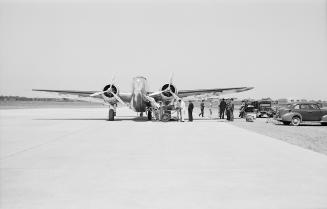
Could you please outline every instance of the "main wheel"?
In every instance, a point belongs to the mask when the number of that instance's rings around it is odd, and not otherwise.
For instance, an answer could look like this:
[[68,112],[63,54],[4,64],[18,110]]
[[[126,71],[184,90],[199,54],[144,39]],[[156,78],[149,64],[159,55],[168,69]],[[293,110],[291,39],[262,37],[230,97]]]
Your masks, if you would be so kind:
[[322,127],[323,126],[327,126],[327,122],[321,122]]
[[108,118],[109,121],[114,121],[114,119],[115,113],[113,109],[109,109],[109,113]]
[[301,122],[301,118],[297,116],[294,116],[291,121],[291,125],[295,126],[299,126]]
[[148,112],[147,116],[148,120],[152,120],[152,111],[148,111]]

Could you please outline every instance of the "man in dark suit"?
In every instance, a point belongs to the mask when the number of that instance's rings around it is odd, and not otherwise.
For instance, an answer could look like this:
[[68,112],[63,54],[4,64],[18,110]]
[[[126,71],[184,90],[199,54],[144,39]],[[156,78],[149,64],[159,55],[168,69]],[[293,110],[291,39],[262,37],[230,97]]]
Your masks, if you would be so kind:
[[203,99],[200,105],[200,107],[201,113],[199,114],[199,118],[201,114],[202,116],[203,118],[204,116],[204,110],[205,104],[204,106],[204,101]]
[[226,108],[227,105],[224,98],[223,98],[219,105],[219,117],[220,119],[224,119],[224,115]]
[[192,112],[193,114],[194,105],[191,100],[190,102],[189,100],[188,111],[188,119],[191,123],[193,121],[193,117]]

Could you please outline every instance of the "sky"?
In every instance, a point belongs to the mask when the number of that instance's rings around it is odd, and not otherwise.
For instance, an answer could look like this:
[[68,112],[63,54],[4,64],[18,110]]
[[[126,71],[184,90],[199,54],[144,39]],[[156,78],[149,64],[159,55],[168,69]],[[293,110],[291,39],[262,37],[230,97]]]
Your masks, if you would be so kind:
[[60,1],[0,1],[0,95],[37,96],[45,97],[49,95],[30,91],[34,88],[82,90],[100,90],[115,77],[121,92],[130,92],[132,77],[140,75],[147,77],[152,91],[158,90],[164,83],[169,81],[170,74],[174,73],[174,84],[180,89],[219,88],[253,86],[254,90],[239,94],[240,98],[252,97],[257,98],[298,98],[327,100],[327,1],[196,1],[117,1],[83,1],[73,0],[68,2]]

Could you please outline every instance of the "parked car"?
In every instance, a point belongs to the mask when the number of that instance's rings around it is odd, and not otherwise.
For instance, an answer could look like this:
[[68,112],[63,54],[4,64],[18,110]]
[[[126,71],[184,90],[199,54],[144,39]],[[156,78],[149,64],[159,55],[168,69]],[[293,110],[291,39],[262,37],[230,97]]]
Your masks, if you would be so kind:
[[256,108],[252,105],[245,105],[244,107],[243,105],[240,111],[241,111],[240,114],[241,112],[240,117],[243,118],[247,118],[245,117],[250,116],[254,119],[258,118],[257,117],[257,109],[254,109]]
[[283,122],[283,124],[288,125],[298,126],[299,125],[303,122],[320,122],[322,126],[323,125],[327,125],[327,110],[325,109],[321,109],[319,104],[315,103],[299,102],[300,103],[289,104],[287,107],[278,109],[276,116],[276,120]]
[[273,117],[274,113],[272,106],[272,102],[271,100],[261,99],[263,100],[254,101],[250,103],[257,109],[257,116],[258,118],[265,117]]

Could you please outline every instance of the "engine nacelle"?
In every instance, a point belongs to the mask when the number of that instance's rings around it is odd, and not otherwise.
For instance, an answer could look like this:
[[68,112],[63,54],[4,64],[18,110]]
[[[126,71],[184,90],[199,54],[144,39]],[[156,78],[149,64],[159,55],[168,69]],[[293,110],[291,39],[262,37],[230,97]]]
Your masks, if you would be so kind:
[[110,84],[106,85],[103,89],[103,91],[106,91],[111,88],[111,92],[106,92],[102,94],[103,99],[108,102],[111,103],[117,103],[117,100],[112,93],[117,94],[115,95],[119,95],[119,91],[118,87],[112,84]]
[[[164,92],[161,93],[161,98],[162,96],[163,100],[170,100],[174,99],[174,97],[171,92],[173,92],[174,94],[178,94],[178,91],[176,87],[172,84],[170,84],[170,87],[171,93],[170,91]],[[166,90],[169,86],[169,84],[164,84],[160,90],[161,91],[162,91]]]

